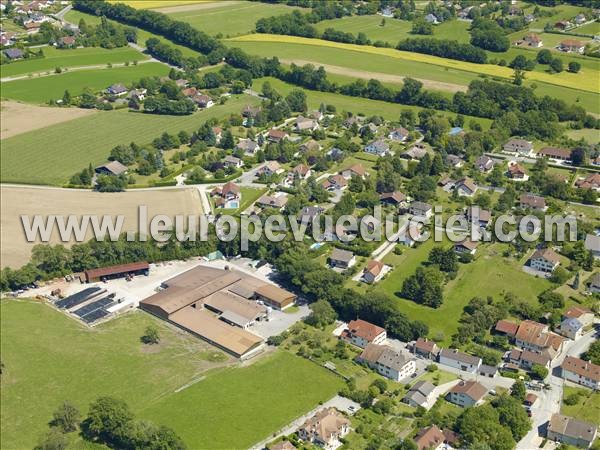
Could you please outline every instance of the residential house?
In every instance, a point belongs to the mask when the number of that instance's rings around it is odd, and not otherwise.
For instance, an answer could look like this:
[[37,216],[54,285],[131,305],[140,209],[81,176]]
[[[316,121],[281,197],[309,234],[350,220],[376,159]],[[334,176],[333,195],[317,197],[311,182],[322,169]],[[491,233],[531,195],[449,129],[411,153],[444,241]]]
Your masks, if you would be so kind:
[[583,334],[584,325],[576,318],[565,318],[561,323],[559,329],[560,334],[570,339],[575,340],[579,339]]
[[288,133],[282,130],[274,129],[270,129],[267,134],[267,139],[271,142],[277,143],[281,141],[289,138],[289,137]]
[[141,89],[134,89],[129,92],[127,96],[130,99],[136,100],[136,101],[140,102],[144,100],[147,93],[147,89],[143,88],[139,88]]
[[407,139],[409,135],[409,131],[406,129],[402,127],[398,127],[391,130],[389,134],[388,133],[388,138],[391,140],[399,142],[405,142]]
[[201,93],[195,88],[197,87],[190,87],[182,90],[182,94],[187,97],[191,98]]
[[295,450],[297,449],[291,442],[287,440],[284,440],[269,446],[269,450]]
[[11,48],[4,50],[4,52],[5,56],[11,60],[23,59],[24,55],[24,54],[22,50],[18,48]]
[[257,205],[264,208],[273,208],[278,210],[282,210],[288,202],[288,198],[287,194],[283,193],[276,193],[278,194],[271,195],[263,194],[256,202]]
[[367,263],[367,265],[363,271],[362,280],[369,284],[373,284],[377,282],[382,278],[385,273],[385,264],[379,261],[372,260]]
[[118,83],[112,85],[108,87],[106,91],[109,95],[113,95],[118,97],[125,96],[128,92],[127,88],[122,84]]
[[323,212],[323,208],[316,206],[307,206],[302,208],[302,209],[298,214],[298,221],[302,223],[310,224]]
[[581,448],[590,448],[597,435],[597,428],[594,424],[585,422],[566,416],[556,413],[554,413],[548,422],[546,433],[546,437],[550,440]]
[[449,136],[463,136],[465,135],[465,131],[460,127],[452,127],[448,133]]
[[503,147],[504,151],[513,153],[517,153],[524,156],[528,156],[532,153],[533,149],[533,145],[531,141],[528,141],[524,139],[516,138],[512,138],[505,143]]
[[413,407],[422,407],[427,408],[427,406],[432,399],[435,386],[431,382],[427,381],[419,381],[412,386],[401,401]]
[[299,164],[293,168],[291,172],[295,180],[305,180],[309,178],[311,176],[312,172],[309,166],[308,166],[304,164]]
[[401,154],[400,156],[405,159],[414,160],[419,160],[423,158],[427,153],[426,149],[423,145],[417,144]]
[[422,202],[413,202],[410,206],[409,212],[414,216],[418,217],[429,218],[433,215],[433,208],[430,204]]
[[390,150],[389,146],[385,141],[381,140],[377,140],[370,143],[365,147],[364,151],[367,153],[376,155],[381,157],[390,154]]
[[239,186],[232,182],[229,182],[221,187],[214,188],[211,192],[211,197],[214,197],[215,208],[238,208],[241,201],[241,190]]
[[421,429],[413,439],[416,445],[418,450],[450,450],[457,447],[458,437],[455,433],[445,428],[442,432],[435,424],[429,427]]
[[344,120],[343,125],[344,127],[348,129],[352,127],[352,126],[356,124],[358,126],[362,120],[363,119],[356,117],[358,116],[351,116]]
[[583,54],[585,49],[585,44],[578,40],[572,39],[568,39],[563,41],[559,44],[559,50],[569,53],[576,53]]
[[362,136],[367,130],[374,135],[377,133],[378,129],[378,125],[372,122],[369,122],[361,127],[359,131]]
[[579,13],[576,17],[575,15],[574,21],[577,25],[581,25],[587,22],[587,18],[586,17],[583,13]]
[[488,173],[492,171],[494,167],[495,164],[493,159],[485,155],[481,155],[475,162],[475,166],[480,172],[484,173]]
[[367,364],[371,369],[375,370],[381,375],[394,381],[399,381],[412,375],[416,370],[416,366],[414,358],[410,358],[388,346],[368,343],[361,354],[357,357],[357,361]]
[[558,254],[548,247],[543,249],[539,249],[535,251],[530,259],[530,265],[532,269],[547,273],[552,273],[560,263],[560,259]]
[[337,175],[332,175],[322,182],[322,186],[328,191],[342,190],[346,188],[348,184],[346,179],[342,175],[336,174]]
[[530,350],[538,353],[551,348],[553,352],[560,353],[564,339],[556,334],[549,332],[548,326],[540,323],[529,320],[525,320],[521,322],[515,335],[515,343],[517,347],[527,350]]
[[589,175],[584,178],[579,179],[575,182],[575,186],[581,189],[591,189],[600,192],[600,173],[594,173]]
[[214,103],[211,97],[203,94],[197,94],[191,98],[196,104],[198,107],[203,109],[213,107]]
[[347,269],[353,266],[356,262],[356,258],[353,252],[336,248],[335,248],[331,254],[329,258],[329,263],[331,267]]
[[381,345],[386,341],[387,335],[385,329],[361,319],[349,321],[347,329],[343,331],[340,337],[345,341],[349,343],[364,349],[366,348],[368,344],[374,344]]
[[521,209],[531,209],[541,211],[545,211],[547,208],[546,203],[544,198],[530,193],[521,194],[519,201],[519,205]]
[[66,36],[59,38],[57,42],[57,46],[61,48],[71,48],[76,46],[76,41],[75,37],[71,36]]
[[15,35],[3,32],[1,33],[0,34],[0,47],[9,47],[13,45],[14,45],[15,41],[12,39]]
[[551,147],[545,147],[539,150],[538,155],[554,160],[559,161],[564,161],[566,162],[571,160],[571,156],[572,152],[570,149]]
[[592,325],[594,321],[594,313],[589,309],[578,306],[573,306],[567,309],[563,315],[563,319],[570,318],[574,318],[578,320],[582,323],[584,327],[587,326]]
[[456,168],[460,168],[464,166],[464,160],[458,156],[453,154],[449,154],[446,158],[446,163],[449,167]]
[[340,440],[350,432],[350,420],[334,408],[327,408],[320,411],[301,425],[297,432],[299,438],[304,441],[321,447],[327,450],[335,450],[343,444]]
[[40,22],[28,22],[23,24],[27,34],[30,35],[36,34],[39,32],[41,24]]
[[552,351],[546,349],[540,352],[528,350],[511,349],[508,358],[510,362],[526,370],[531,370],[534,365],[538,365],[550,369],[552,361],[555,355]]
[[350,167],[341,171],[342,176],[347,180],[355,176],[359,177],[363,179],[367,174],[366,170],[365,169],[362,165],[363,164],[355,164]]
[[241,139],[236,146],[236,149],[245,152],[243,153],[249,156],[255,156],[255,155],[260,148],[260,147],[257,142],[254,141],[250,139]]
[[518,331],[519,325],[513,322],[507,320],[501,319],[496,324],[494,330],[496,333],[503,334],[511,338],[514,338]]
[[316,130],[319,128],[319,124],[317,120],[311,119],[300,116],[296,118],[294,129],[296,132],[301,133],[306,131],[311,132]]
[[543,46],[543,42],[541,38],[538,34],[532,33],[530,33],[525,36],[524,35],[523,41],[529,46],[535,48],[539,48]]
[[428,359],[437,360],[440,350],[436,343],[426,338],[418,338],[413,346],[413,352],[417,355],[423,356]]
[[442,349],[438,356],[440,364],[442,364],[471,373],[475,373],[481,364],[482,363],[481,358],[464,353],[456,349]]
[[417,242],[421,239],[422,235],[422,224],[418,223],[413,223],[411,222],[405,230],[399,234],[398,238],[398,242],[404,245],[412,248],[415,244]]
[[554,24],[554,27],[560,30],[564,31],[572,27],[573,26],[572,23],[566,20],[562,20],[557,22]]
[[596,390],[600,390],[600,366],[592,363],[591,361],[587,361],[571,356],[567,356],[561,365],[561,377],[567,380],[590,388]]
[[255,106],[247,105],[243,108],[241,113],[243,117],[248,118],[255,118],[262,110],[263,109],[259,106]]
[[492,366],[484,364],[481,364],[481,365],[478,370],[478,374],[483,377],[490,378],[495,378],[498,372],[498,368],[496,366]]
[[508,177],[516,181],[528,181],[529,177],[524,168],[519,164],[515,161],[511,161],[508,166],[508,171],[507,173]]
[[404,207],[407,206],[407,199],[406,195],[399,191],[394,191],[392,192],[387,192],[380,194],[379,198],[381,203],[386,204],[392,205],[400,207]]
[[257,169],[256,174],[259,176],[271,176],[279,174],[283,172],[283,170],[280,165],[277,161],[266,161],[261,167]]
[[321,150],[322,148],[321,144],[315,140],[311,139],[306,142],[301,145],[300,144],[299,150],[302,152],[317,152]]
[[224,158],[223,162],[226,167],[229,167],[240,168],[244,166],[244,161],[239,158],[229,155],[228,155]]
[[433,14],[427,14],[424,18],[426,22],[436,25],[440,23],[437,17]]
[[95,173],[101,175],[101,174],[108,175],[119,176],[119,175],[127,173],[128,169],[127,166],[116,160],[114,160],[102,165],[95,168]]
[[598,272],[593,275],[590,280],[589,287],[589,291],[593,293],[600,293],[600,272]]
[[479,247],[479,242],[468,239],[465,239],[461,241],[454,244],[454,251],[458,254],[466,254],[475,255],[478,245]]
[[220,143],[222,136],[222,128],[217,126],[213,126],[212,129],[212,131],[216,139],[216,143]]
[[471,178],[466,177],[456,182],[455,188],[460,196],[464,196],[471,197],[478,191],[478,187]]
[[308,115],[309,118],[316,120],[320,122],[324,117],[324,115],[321,111],[317,110],[312,110]]
[[447,395],[447,400],[461,407],[471,407],[480,404],[487,393],[487,389],[483,385],[476,381],[464,381],[462,380],[450,390]]
[[481,228],[487,228],[491,222],[491,211],[483,209],[478,206],[471,206],[465,209],[465,217],[473,226],[477,226]]

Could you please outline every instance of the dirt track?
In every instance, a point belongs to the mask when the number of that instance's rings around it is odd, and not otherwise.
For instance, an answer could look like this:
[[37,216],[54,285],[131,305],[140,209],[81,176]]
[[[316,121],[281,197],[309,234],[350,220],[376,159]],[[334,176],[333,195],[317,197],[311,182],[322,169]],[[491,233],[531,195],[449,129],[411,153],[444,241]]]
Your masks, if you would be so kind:
[[0,139],[5,139],[20,134],[64,122],[96,113],[97,111],[77,108],[69,108],[47,107],[31,105],[12,101],[2,101],[0,108],[0,122],[1,126],[0,135]]
[[[291,59],[280,59],[281,63],[288,64],[293,63],[297,65],[302,65],[311,64],[317,67],[321,66],[329,73],[365,79],[375,79],[382,82],[397,83],[402,83],[405,77],[397,75],[375,72],[356,70],[344,67],[303,60]],[[416,78],[423,83],[424,88],[428,89],[455,92],[461,91],[465,93],[469,87],[462,85],[442,82]]]
[[[138,215],[138,206],[147,205],[149,221],[156,214],[165,214],[173,219],[174,215],[181,214],[185,215],[201,213],[201,204],[198,192],[196,188],[178,189],[129,191],[120,193],[100,193],[89,191],[54,188],[9,186],[3,185],[0,189],[0,233],[1,250],[0,259],[0,266],[20,267],[29,260],[31,248],[40,241],[30,243],[26,241],[20,217],[22,215],[41,215],[45,218],[49,215],[111,215],[114,223],[116,215],[124,215],[123,232],[137,229]],[[50,244],[61,243],[56,230],[52,235]],[[92,237],[91,230],[87,232],[86,241]],[[70,245],[75,242],[65,244]]]

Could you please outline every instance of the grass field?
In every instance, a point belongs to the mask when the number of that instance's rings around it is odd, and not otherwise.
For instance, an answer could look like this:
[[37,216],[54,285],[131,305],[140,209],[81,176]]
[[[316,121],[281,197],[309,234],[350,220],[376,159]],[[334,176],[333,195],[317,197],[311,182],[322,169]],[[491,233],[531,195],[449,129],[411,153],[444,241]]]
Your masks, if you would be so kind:
[[567,136],[571,138],[576,140],[583,139],[590,144],[596,144],[600,143],[600,131],[593,129],[583,129],[579,130],[571,130],[566,132]]
[[[102,395],[109,395],[124,399],[136,411],[165,395],[170,395],[174,390],[215,365],[205,360],[207,350],[215,349],[184,333],[176,332],[148,314],[137,312],[99,326],[92,330],[65,316],[46,305],[25,301],[16,302],[3,300],[0,304],[2,362],[4,366],[1,382],[1,445],[3,449],[18,450],[33,447],[46,428],[53,412],[62,401],[69,400],[85,413],[90,402]],[[139,339],[149,324],[157,325],[161,338],[161,344],[150,351],[141,344]]]
[[[455,69],[462,71],[511,79],[513,72],[511,68],[487,64],[478,64],[447,59],[429,55],[401,51],[393,49],[340,43],[336,42],[292,36],[261,34],[252,34],[235,38],[234,42],[260,42],[293,43],[309,46],[315,48],[326,47],[357,52],[370,55],[382,55],[412,63],[420,63]],[[552,75],[546,73],[532,72],[528,73],[528,79],[560,86],[570,87],[590,92],[597,92],[597,82],[600,72],[587,70],[578,74],[564,73]]]
[[171,427],[180,435],[190,448],[203,449],[222,449],[247,448],[316,406],[319,402],[331,398],[344,385],[340,379],[313,363],[283,351],[243,368],[223,370],[181,392],[158,401],[140,413],[145,417]]
[[26,74],[49,71],[53,72],[56,67],[64,68],[97,65],[104,65],[110,63],[114,64],[137,60],[140,61],[149,57],[130,47],[121,48],[109,50],[98,47],[94,47],[70,49],[57,49],[51,46],[43,48],[44,54],[44,58],[34,59],[19,61],[9,64],[3,64],[1,67],[1,77],[7,77]]
[[500,243],[478,249],[476,260],[469,264],[461,265],[456,279],[449,281],[444,290],[444,303],[440,308],[433,310],[409,300],[403,299],[395,295],[401,290],[404,279],[413,274],[420,263],[426,260],[429,252],[435,244],[431,238],[416,249],[408,249],[400,256],[391,254],[384,258],[384,262],[394,264],[395,270],[384,280],[377,287],[396,299],[400,310],[413,320],[420,320],[429,325],[431,330],[443,332],[444,343],[449,343],[458,326],[458,321],[466,304],[475,296],[486,296],[499,297],[502,293],[512,291],[519,298],[529,302],[536,302],[537,295],[551,286],[550,282],[527,274],[521,270],[520,262],[502,257]]
[[[411,109],[417,112],[423,108],[367,99],[347,96],[339,94],[305,90],[307,97],[307,101],[309,108],[314,109],[318,108],[321,103],[335,105],[338,111],[348,111],[367,116],[374,115],[380,115],[389,120],[397,120],[402,110]],[[275,78],[266,77],[254,80],[253,87],[254,90],[260,91],[262,84],[268,80],[272,87],[282,95],[287,95],[290,91],[296,87]],[[469,117],[467,122],[472,119],[480,123],[482,127],[488,129],[491,125],[491,121],[487,119]],[[453,114],[442,112],[443,115],[453,116]]]
[[599,35],[600,33],[600,22],[596,21],[596,22],[589,23],[580,27],[576,28],[575,30],[578,34]]
[[[378,15],[365,15],[363,16],[352,16],[320,22],[314,26],[321,32],[328,28],[334,28],[334,29],[355,34],[363,31],[372,42],[379,40],[384,42],[388,42],[394,47],[401,40],[420,36],[411,34],[412,22],[398,19],[388,18],[385,19],[385,25],[381,27],[382,17]],[[460,42],[469,42],[470,36],[468,31],[470,24],[464,21],[450,21],[434,27],[433,38],[456,40]]]
[[217,105],[209,109],[185,116],[152,115],[132,112],[125,110],[104,112],[23,134],[3,140],[0,152],[2,163],[0,170],[0,181],[5,182],[40,184],[63,184],[74,174],[90,164],[95,165],[106,161],[111,149],[117,145],[133,142],[140,144],[148,143],[164,132],[175,133],[184,130],[190,132],[199,128],[203,121],[213,117],[221,118],[233,113],[239,113],[244,105],[258,103],[258,99],[244,95],[232,97],[225,105]]
[[267,4],[258,2],[242,1],[235,1],[233,2],[224,2],[208,10],[204,9],[168,13],[171,18],[189,23],[194,27],[210,35],[215,35],[220,34],[226,37],[246,34],[254,30],[256,21],[261,18],[285,14],[292,12],[295,8],[280,4]]
[[593,423],[600,426],[600,392],[593,392],[589,389],[581,388],[577,388],[569,386],[564,386],[563,399],[574,394],[579,394],[578,402],[574,405],[567,405],[563,402],[561,406],[561,414],[577,418],[577,419]]
[[167,7],[189,5],[206,2],[208,0],[110,0],[108,1],[123,3],[134,8],[139,9],[151,9]]
[[[349,75],[354,71],[377,72],[394,76],[405,76],[432,81],[427,89],[438,90],[444,90],[444,83],[467,86],[471,81],[482,78],[475,73],[446,67],[416,62],[407,62],[399,59],[383,55],[372,54],[366,55],[358,51],[342,49],[290,43],[266,42],[247,42],[236,40],[228,40],[227,44],[232,47],[238,47],[249,53],[264,57],[276,56],[287,62],[295,61],[299,64],[312,63],[316,65],[323,64],[349,68]],[[567,102],[578,104],[590,112],[600,114],[600,94],[587,92],[574,88],[570,88],[534,81],[526,74],[525,84],[530,86],[535,82],[537,95],[549,95]],[[380,49],[395,52],[391,49]],[[439,81],[439,86],[434,85]]]
[[68,72],[57,75],[44,76],[36,78],[19,80],[2,83],[2,97],[31,103],[44,104],[53,99],[58,99],[62,98],[64,91],[68,89],[72,96],[76,96],[81,94],[86,87],[96,91],[102,90],[114,83],[123,83],[127,85],[144,77],[151,76],[164,76],[168,74],[169,68],[161,63],[149,62],[151,63],[140,64],[135,66],[85,70]]

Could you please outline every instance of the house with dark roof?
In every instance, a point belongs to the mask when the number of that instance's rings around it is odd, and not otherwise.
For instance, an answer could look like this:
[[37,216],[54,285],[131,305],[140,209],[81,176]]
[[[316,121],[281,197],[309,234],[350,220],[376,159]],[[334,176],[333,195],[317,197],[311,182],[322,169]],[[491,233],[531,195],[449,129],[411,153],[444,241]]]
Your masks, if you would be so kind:
[[5,53],[6,57],[12,60],[21,59],[25,56],[22,50],[18,48],[10,48],[5,50],[4,51],[4,55]]
[[418,217],[429,218],[433,215],[433,208],[430,204],[422,202],[416,201],[418,202],[413,202],[410,206],[409,212],[414,216]]
[[116,160],[114,160],[102,165],[95,168],[94,170],[96,174],[112,175],[116,176],[127,173],[128,169],[127,166]]
[[478,187],[475,183],[471,178],[466,177],[457,181],[455,185],[455,189],[457,190],[459,196],[463,196],[472,197],[478,191]]
[[588,175],[584,178],[578,178],[574,185],[580,189],[591,189],[600,192],[600,173],[593,173]]
[[594,424],[581,421],[570,417],[555,413],[551,417],[546,428],[546,437],[550,440],[581,448],[589,448],[597,437],[597,428]]
[[356,258],[353,252],[336,248],[335,248],[329,257],[329,263],[331,267],[336,268],[347,269],[353,266],[356,262]]
[[128,90],[123,84],[117,83],[108,87],[106,91],[108,94],[113,95],[118,97],[125,96],[128,92]]
[[375,344],[380,345],[384,343],[387,337],[386,330],[383,328],[368,322],[361,319],[357,319],[349,322],[346,330],[343,331],[340,338],[349,343],[364,349],[366,348],[368,344]]
[[524,167],[515,161],[510,161],[508,167],[507,176],[513,180],[518,181],[528,181],[529,177]]
[[541,351],[522,350],[514,348],[509,352],[508,359],[509,362],[518,366],[526,370],[531,370],[535,364],[549,369],[553,358],[553,352],[546,349]]
[[493,159],[485,155],[481,155],[475,162],[475,166],[479,171],[483,173],[487,173],[491,172],[494,167],[495,164]]
[[380,139],[372,142],[367,145],[364,150],[367,153],[376,155],[381,157],[390,154],[390,149],[388,144],[384,141]]
[[433,394],[435,387],[431,382],[427,381],[419,381],[412,386],[401,401],[413,407],[422,407],[427,408],[428,404],[432,400]]
[[549,147],[545,147],[539,150],[538,155],[542,157],[546,157],[553,160],[560,161],[571,161],[572,150],[563,148]]
[[533,143],[527,140],[518,138],[511,138],[504,144],[503,149],[504,151],[512,153],[517,153],[524,156],[528,156],[532,153],[533,149]]
[[254,156],[260,148],[260,147],[256,141],[249,139],[241,139],[236,146],[236,149],[239,150],[243,151],[246,155],[250,156]]
[[387,192],[381,193],[379,197],[382,204],[387,204],[398,206],[402,206],[404,207],[408,205],[406,195],[399,191],[395,191],[391,192]]

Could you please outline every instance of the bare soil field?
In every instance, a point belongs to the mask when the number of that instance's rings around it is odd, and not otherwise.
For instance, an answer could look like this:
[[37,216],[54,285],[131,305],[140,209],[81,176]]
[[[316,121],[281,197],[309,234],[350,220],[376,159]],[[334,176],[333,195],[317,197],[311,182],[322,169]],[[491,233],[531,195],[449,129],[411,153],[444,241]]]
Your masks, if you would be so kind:
[[11,101],[3,101],[0,105],[0,139],[5,139],[16,135],[43,128],[53,125],[96,113],[96,110],[91,110],[76,108],[55,108],[38,106]]
[[[329,73],[365,79],[375,79],[382,82],[397,83],[402,83],[405,77],[397,75],[351,69],[347,67],[336,66],[327,64],[317,63],[310,61],[284,58],[279,60],[285,64],[295,64],[301,66],[311,64],[317,67],[321,66]],[[466,92],[468,88],[467,86],[456,84],[418,78],[423,84],[424,88],[428,89],[455,92],[461,91]]]
[[[198,190],[194,188],[170,189],[151,189],[135,190],[118,193],[100,193],[91,191],[29,186],[4,185],[0,187],[0,240],[1,244],[0,267],[8,266],[16,268],[28,262],[32,247],[40,242],[38,236],[35,242],[27,242],[20,215],[34,216],[41,215],[45,221],[48,215],[62,215],[66,216],[72,214],[78,217],[85,215],[95,215],[99,216],[110,215],[116,224],[116,215],[124,215],[122,231],[137,231],[138,221],[138,206],[145,205],[148,211],[148,221],[157,214],[165,214],[173,220],[175,215],[201,214],[202,210]],[[60,244],[60,236],[55,226],[49,244]],[[92,239],[92,229],[89,225],[85,240]],[[64,245],[69,246],[76,242],[72,240]]]

